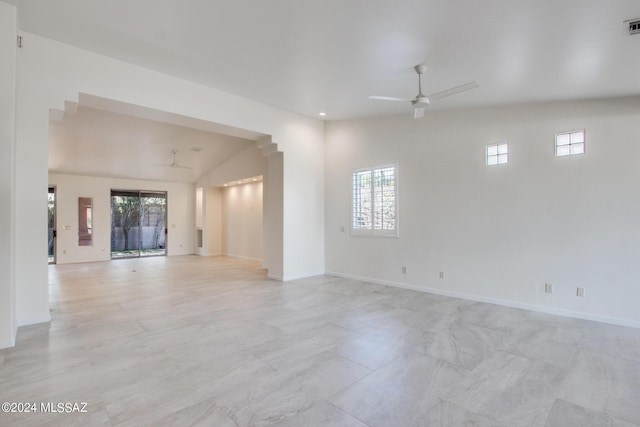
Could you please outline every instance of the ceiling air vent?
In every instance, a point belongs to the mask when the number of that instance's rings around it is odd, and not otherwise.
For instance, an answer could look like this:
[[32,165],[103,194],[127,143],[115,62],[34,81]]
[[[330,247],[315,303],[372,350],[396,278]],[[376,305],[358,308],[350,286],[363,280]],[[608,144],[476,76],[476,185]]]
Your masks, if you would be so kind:
[[640,34],[640,18],[632,20],[626,22],[628,25],[629,34],[631,35],[636,34]]

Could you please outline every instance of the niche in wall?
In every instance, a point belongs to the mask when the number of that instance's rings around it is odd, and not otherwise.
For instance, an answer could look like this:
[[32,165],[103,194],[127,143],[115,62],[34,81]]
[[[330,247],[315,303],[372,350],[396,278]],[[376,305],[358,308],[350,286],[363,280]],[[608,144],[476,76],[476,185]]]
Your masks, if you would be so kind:
[[93,200],[89,197],[78,197],[78,246],[92,246],[92,230]]

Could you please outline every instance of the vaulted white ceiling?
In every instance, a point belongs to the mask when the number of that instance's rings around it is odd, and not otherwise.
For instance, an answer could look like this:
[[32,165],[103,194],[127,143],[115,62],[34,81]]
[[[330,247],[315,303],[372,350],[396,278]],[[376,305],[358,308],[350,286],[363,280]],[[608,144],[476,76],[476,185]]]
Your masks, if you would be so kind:
[[[143,0],[4,0],[18,6],[19,29],[312,117],[326,111],[326,120],[411,114],[410,104],[368,100],[369,94],[411,98],[417,94],[417,78],[412,66],[422,62],[429,66],[424,79],[424,93],[429,94],[475,80],[481,87],[433,103],[426,111],[465,107],[634,95],[640,95],[640,35],[629,36],[623,21],[640,17],[640,0],[322,0],[195,0],[173,1]],[[86,104],[51,123],[50,170],[58,172],[191,182],[260,136],[186,123],[135,111],[105,108],[102,101],[80,96]],[[172,168],[155,165],[171,163],[174,148],[179,161],[194,169]],[[138,118],[114,114],[120,111]]]
[[[52,115],[49,128],[49,172],[109,177],[193,183],[243,149],[255,144],[255,140],[247,139],[141,117],[83,106],[79,106],[69,111]],[[176,151],[175,160],[179,167],[171,166],[174,160],[172,151]]]
[[425,77],[425,93],[432,93],[476,79],[482,87],[433,103],[431,109],[632,95],[640,95],[640,35],[627,36],[623,21],[640,17],[639,0],[395,0],[195,0],[173,1],[143,0],[10,0],[18,6],[20,29],[299,113],[315,117],[324,110],[329,120],[382,115],[411,114],[410,105],[368,100],[370,94],[411,98],[417,93],[413,65],[424,62],[430,67]]

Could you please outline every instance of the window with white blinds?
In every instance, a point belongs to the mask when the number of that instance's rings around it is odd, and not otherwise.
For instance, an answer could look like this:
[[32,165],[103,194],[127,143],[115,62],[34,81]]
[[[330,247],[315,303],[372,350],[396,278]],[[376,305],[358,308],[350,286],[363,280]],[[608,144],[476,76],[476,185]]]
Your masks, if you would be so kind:
[[352,234],[356,235],[377,236],[389,236],[394,237],[398,234],[397,201],[397,165],[384,165],[371,168],[361,169],[353,171],[352,202]]

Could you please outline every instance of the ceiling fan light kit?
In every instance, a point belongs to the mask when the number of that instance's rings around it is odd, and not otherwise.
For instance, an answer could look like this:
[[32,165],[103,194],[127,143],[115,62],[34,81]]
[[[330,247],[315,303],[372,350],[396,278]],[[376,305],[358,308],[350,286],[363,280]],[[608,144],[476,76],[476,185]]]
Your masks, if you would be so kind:
[[414,119],[423,118],[425,107],[431,104],[432,101],[437,100],[479,87],[478,83],[474,81],[439,92],[426,96],[422,92],[422,75],[427,71],[427,66],[423,64],[419,64],[414,67],[414,69],[418,75],[418,94],[412,99],[382,96],[373,95],[368,98],[374,100],[401,102],[405,102],[409,101],[414,108]]

